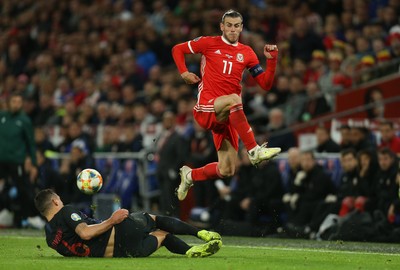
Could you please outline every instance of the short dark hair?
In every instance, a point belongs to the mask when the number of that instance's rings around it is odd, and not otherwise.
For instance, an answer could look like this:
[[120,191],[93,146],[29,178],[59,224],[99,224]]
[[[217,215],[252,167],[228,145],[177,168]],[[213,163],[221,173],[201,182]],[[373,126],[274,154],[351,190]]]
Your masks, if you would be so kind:
[[315,160],[315,155],[313,150],[304,150],[306,151],[302,151],[301,154],[303,155],[307,155],[311,156],[312,159]]
[[225,18],[228,17],[235,18],[239,18],[237,17],[241,18],[241,19],[243,23],[243,18],[241,14],[238,12],[232,9],[231,9],[227,11],[223,14],[221,21],[221,23],[224,23]]
[[51,204],[51,199],[55,196],[57,195],[53,190],[49,189],[44,189],[37,193],[34,200],[35,206],[42,216],[46,216],[45,215],[49,209]]
[[344,157],[348,155],[353,155],[353,157],[357,158],[357,153],[355,149],[351,148],[347,148],[345,149],[340,152],[342,158],[343,157]]
[[385,147],[378,150],[378,152],[379,155],[386,155],[392,158],[392,159],[396,159],[396,154],[389,148]]
[[389,129],[394,129],[394,123],[392,121],[388,120],[384,119],[386,120],[382,120],[379,124],[381,126],[388,126],[391,128]]
[[20,97],[23,101],[24,100],[24,96],[21,92],[17,91],[15,91],[11,93],[8,97],[8,102],[10,102],[12,98],[16,97]]
[[344,125],[341,125],[339,129],[341,130],[346,129],[346,130],[350,130],[350,126],[346,124],[342,124]]

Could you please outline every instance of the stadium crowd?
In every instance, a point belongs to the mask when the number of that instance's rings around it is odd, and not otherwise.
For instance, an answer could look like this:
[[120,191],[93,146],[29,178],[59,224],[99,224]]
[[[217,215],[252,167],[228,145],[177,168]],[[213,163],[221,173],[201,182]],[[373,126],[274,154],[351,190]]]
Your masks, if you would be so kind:
[[[270,234],[280,227],[291,236],[316,237],[325,217],[334,212],[341,217],[357,209],[372,213],[379,208],[390,224],[400,225],[396,178],[399,146],[395,125],[383,120],[380,131],[392,134],[384,141],[389,150],[382,148],[376,157],[371,149],[381,148],[380,141],[369,141],[368,130],[357,127],[342,127],[342,144],[335,144],[324,127],[317,128],[318,152],[340,152],[346,187],[330,181],[329,176],[317,163],[312,152],[298,153],[295,134],[273,136],[275,132],[335,110],[335,94],[343,89],[374,79],[371,74],[358,72],[400,57],[400,1],[349,0],[307,1],[294,0],[282,1],[204,1],[170,0],[143,1],[123,0],[46,1],[42,0],[3,0],[0,7],[0,110],[5,110],[12,93],[22,93],[25,100],[23,108],[33,124],[39,174],[32,182],[40,189],[50,187],[55,189],[66,203],[74,202],[88,205],[91,198],[78,192],[73,180],[80,168],[96,166],[90,155],[95,152],[134,152],[144,149],[154,152],[156,164],[162,162],[162,150],[175,130],[187,149],[170,149],[177,162],[170,164],[163,162],[167,169],[157,172],[158,181],[177,181],[178,168],[185,162],[189,165],[199,166],[215,159],[211,137],[192,121],[192,108],[196,100],[197,88],[183,83],[173,63],[171,49],[175,44],[204,35],[219,35],[218,22],[226,9],[235,8],[244,15],[244,30],[240,42],[251,45],[261,60],[264,43],[276,43],[279,49],[279,58],[274,87],[268,92],[261,91],[249,75],[243,74],[243,101],[248,118],[260,141],[269,140],[269,146],[281,147],[289,153],[287,174],[280,174],[275,162],[258,171],[251,167],[243,154],[237,175],[229,182],[220,181],[198,184],[195,188],[195,205],[203,208],[212,206],[211,223],[221,230],[230,230],[221,220],[261,226],[254,235]],[[5,213],[17,195],[9,182],[2,180],[0,206]],[[164,197],[162,192],[159,209],[177,216],[178,201]],[[45,157],[51,151],[71,154],[71,159],[64,159],[56,166]],[[188,58],[189,69],[199,75],[199,58]],[[360,182],[367,183],[363,191],[353,190]],[[34,165],[32,161],[24,164],[28,173]],[[353,168],[346,163],[349,155]],[[370,117],[383,117],[379,112]],[[25,225],[18,220],[17,227]],[[167,190],[172,188],[160,183]],[[314,190],[318,186],[325,190]]]

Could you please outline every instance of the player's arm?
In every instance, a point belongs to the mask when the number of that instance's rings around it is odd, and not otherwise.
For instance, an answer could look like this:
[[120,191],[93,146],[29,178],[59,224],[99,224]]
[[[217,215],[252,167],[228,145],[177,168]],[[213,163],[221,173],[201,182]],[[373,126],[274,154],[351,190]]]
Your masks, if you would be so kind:
[[201,80],[200,79],[197,75],[193,73],[188,71],[185,61],[185,54],[189,54],[194,53],[191,49],[190,47],[190,43],[191,41],[188,42],[186,42],[175,45],[172,49],[172,55],[175,63],[181,75],[181,76],[187,84],[193,84],[197,83]]
[[267,91],[271,89],[272,85],[273,85],[277,62],[278,56],[278,49],[276,45],[268,45],[268,44],[264,46],[264,55],[266,56],[267,60],[267,68],[265,72],[259,64],[258,64],[254,66],[249,69],[250,72],[257,82],[263,89]]
[[89,240],[104,233],[110,229],[115,225],[120,223],[127,218],[129,214],[128,210],[124,209],[119,209],[114,212],[109,219],[105,220],[102,223],[89,225],[87,223],[83,222],[81,223],[76,226],[75,231],[79,236],[81,239],[85,240]]

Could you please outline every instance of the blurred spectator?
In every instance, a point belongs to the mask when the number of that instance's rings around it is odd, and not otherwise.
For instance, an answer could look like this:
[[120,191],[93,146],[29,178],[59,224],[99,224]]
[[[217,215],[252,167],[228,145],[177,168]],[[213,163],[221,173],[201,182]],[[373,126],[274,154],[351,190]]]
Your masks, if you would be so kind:
[[8,53],[6,55],[6,60],[7,68],[12,75],[16,76],[22,74],[25,68],[26,61],[25,60],[21,54],[21,49],[19,44],[15,43],[10,45],[8,49]]
[[55,124],[50,121],[54,118],[54,116],[55,110],[53,104],[52,98],[48,95],[43,93],[40,97],[39,104],[39,110],[33,121],[34,125],[38,126],[42,126],[50,124]]
[[310,27],[308,23],[304,17],[298,17],[294,19],[293,29],[293,33],[290,37],[289,44],[290,42],[290,56],[292,60],[298,58],[303,60],[307,62],[310,61],[313,50],[324,50],[324,48],[321,37],[316,34]]
[[357,83],[362,84],[370,81],[377,78],[377,75],[373,68],[376,64],[376,62],[373,56],[371,55],[366,55],[361,58],[358,68],[358,72],[359,76],[357,79]]
[[284,187],[286,192],[288,192],[291,186],[292,188],[294,181],[297,174],[301,169],[300,157],[301,155],[299,148],[295,147],[291,147],[288,151],[287,164],[288,162],[288,169],[287,174],[283,174]]
[[335,98],[336,94],[344,88],[350,87],[352,83],[350,78],[345,75],[340,69],[343,59],[342,53],[334,51],[328,52],[329,69],[325,74],[321,75],[318,82],[320,86],[321,90],[325,97],[329,105],[333,109],[335,109]]
[[[367,210],[366,205],[372,193],[373,187],[373,183],[366,178],[362,178],[358,171],[359,166],[356,152],[352,149],[348,149],[341,152],[341,163],[343,170],[343,174],[341,178],[341,182],[338,191],[338,201],[340,205],[340,209],[338,212],[339,216],[345,216],[354,209],[356,209],[361,212]],[[361,166],[366,166],[366,163]]]
[[136,61],[137,65],[141,67],[144,71],[146,77],[146,79],[148,75],[150,70],[153,66],[157,64],[157,60],[156,55],[153,51],[150,50],[147,44],[144,40],[138,40],[135,45],[136,49],[135,53]]
[[370,131],[365,127],[351,127],[350,134],[351,147],[357,151],[368,149],[376,149],[375,143],[371,142],[370,135]]
[[101,135],[102,133],[102,138],[97,142],[95,152],[119,152],[119,137],[120,133],[119,131],[119,127],[109,126],[105,126],[107,127],[101,128],[102,130]]
[[301,77],[297,75],[292,75],[290,78],[290,84],[289,88],[290,92],[286,105],[285,111],[285,115],[286,123],[289,125],[295,124],[298,120],[305,103],[307,102],[307,97],[305,91],[305,86]]
[[365,105],[368,105],[373,107],[367,109],[367,117],[370,119],[376,119],[383,118],[384,116],[384,106],[383,99],[384,99],[382,91],[378,88],[368,88],[365,94]]
[[129,125],[125,125],[127,126],[119,127],[119,137],[118,148],[118,152],[139,152],[142,148],[142,137],[138,130],[137,130],[133,127]]
[[400,56],[400,24],[397,24],[390,29],[388,38],[388,42],[390,46],[391,56],[394,58],[396,58]]
[[77,122],[72,122],[68,125],[67,130],[67,136],[64,142],[60,145],[58,147],[59,152],[63,152],[66,153],[70,152],[72,148],[72,144],[75,140],[79,139],[83,141],[87,152],[92,152],[93,147],[94,143],[90,135],[85,131],[83,131],[83,127]]
[[299,121],[306,122],[307,122],[314,118],[324,114],[330,111],[330,108],[326,101],[325,97],[321,92],[318,83],[314,81],[311,81],[307,83],[306,87],[307,97],[307,101],[304,105],[304,106],[300,115]]
[[[396,198],[389,207],[388,213],[387,218],[388,216],[388,221],[392,224],[393,224],[398,228],[400,224],[400,198]],[[400,163],[398,163],[396,182],[397,185],[400,189]]]
[[399,156],[400,156],[400,138],[396,136],[396,131],[394,127],[394,123],[390,121],[386,120],[379,122],[379,129],[381,137],[381,138],[380,142],[378,146],[380,148],[388,148]]
[[62,182],[60,180],[60,175],[57,170],[54,169],[54,165],[51,160],[50,160],[45,157],[45,153],[40,149],[39,148],[36,152],[37,161],[38,167],[38,178],[36,182],[35,189],[35,190],[39,191],[43,189],[49,188],[54,190],[58,192],[62,192],[63,186],[62,187]]
[[318,126],[315,131],[317,141],[317,145],[316,152],[321,153],[336,153],[340,152],[340,146],[331,138],[329,129],[323,126]]
[[[261,225],[265,225],[265,217],[269,219],[268,225],[275,228],[280,223],[281,204],[280,199],[283,194],[283,189],[281,177],[279,171],[275,162],[271,161],[261,168],[256,168],[252,166],[249,159],[245,147],[241,152],[241,163],[237,174],[238,179],[234,189],[230,193],[230,200],[228,200],[224,209],[223,219],[241,221],[245,221],[249,223],[253,226]],[[268,178],[268,182],[264,180]]]
[[114,120],[111,116],[110,108],[111,109],[109,104],[105,102],[99,102],[96,109],[96,116],[93,122],[93,124],[101,125],[105,125],[105,126],[113,124],[115,124],[115,118]]
[[281,147],[282,151],[287,151],[291,147],[297,146],[295,134],[290,130],[288,130],[285,121],[284,115],[282,110],[278,108],[273,108],[269,113],[269,122],[267,126],[266,130],[268,134],[268,143],[269,147]]
[[290,85],[288,76],[281,74],[280,75],[276,75],[276,82],[275,86],[273,86],[271,90],[267,92],[266,97],[266,105],[269,107],[273,107],[282,105],[286,102],[289,95],[289,85]]
[[375,183],[376,174],[378,169],[377,154],[371,150],[365,149],[364,150],[360,150],[357,154],[358,166],[359,181],[370,187],[368,191],[370,196],[372,194]]
[[144,82],[145,78],[145,71],[139,66],[138,65],[136,60],[134,57],[130,57],[123,61],[123,71],[124,79],[123,81],[124,85],[132,85],[135,89],[139,91],[143,89]]
[[44,127],[38,126],[34,128],[34,139],[36,144],[36,148],[42,152],[44,153],[48,150],[53,151],[55,150],[55,148],[51,141],[49,139],[47,135],[46,130]]
[[69,81],[67,78],[62,77],[58,79],[57,85],[57,89],[55,89],[53,96],[53,101],[55,108],[59,108],[65,105],[66,102],[73,99],[74,94]]
[[180,178],[178,174],[179,168],[183,165],[188,154],[188,150],[187,143],[183,137],[176,132],[176,123],[175,114],[167,110],[163,115],[162,124],[162,130],[157,142],[156,158],[157,164],[157,178],[161,189],[160,202],[160,210],[163,214],[171,216],[179,217],[179,201],[175,194],[175,190],[180,182]]
[[376,176],[375,183],[375,187],[371,190],[373,190],[373,205],[375,209],[382,212],[384,216],[388,216],[390,206],[398,199],[398,194],[399,186],[396,181],[398,166],[396,155],[388,148],[383,148],[378,151],[378,158],[379,168]]
[[323,203],[328,195],[334,195],[336,192],[333,183],[328,174],[325,173],[323,168],[316,162],[313,152],[309,151],[301,153],[301,171],[298,172],[292,186],[290,187],[290,191],[283,196],[282,200],[286,207],[285,207],[288,214],[288,221],[286,225],[286,230],[289,236],[298,237],[309,237],[310,230],[306,230],[307,226],[311,221],[318,208],[319,204]]
[[340,145],[341,150],[342,150],[353,147],[352,146],[351,143],[351,129],[349,125],[344,124],[340,126],[340,132],[341,136]]
[[368,201],[372,186],[369,186],[369,182],[364,182],[359,179],[358,170],[358,161],[356,157],[356,152],[352,149],[346,149],[342,151],[341,150],[340,161],[343,171],[337,193],[334,195],[332,194],[327,196],[324,201],[319,204],[313,217],[307,228],[310,232],[310,237],[312,238],[314,233],[319,232],[319,228],[323,226],[322,224],[329,214],[333,214],[342,217],[347,215],[355,209],[363,213],[366,209],[366,205]]
[[316,81],[317,83],[321,76],[321,75],[327,72],[326,58],[326,54],[324,51],[320,50],[314,50],[312,53],[312,58],[308,66],[310,66],[309,67],[305,74],[305,82],[307,83],[311,81]]

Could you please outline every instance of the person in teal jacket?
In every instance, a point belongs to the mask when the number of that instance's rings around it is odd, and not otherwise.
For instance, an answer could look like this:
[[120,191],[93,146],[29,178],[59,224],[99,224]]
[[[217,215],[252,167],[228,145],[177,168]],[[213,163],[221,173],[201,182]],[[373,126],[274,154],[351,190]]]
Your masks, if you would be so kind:
[[[36,157],[36,150],[32,123],[28,116],[22,111],[23,101],[23,96],[18,93],[14,93],[8,98],[8,111],[0,111],[0,183],[3,183],[3,187],[0,191],[0,210],[7,209],[14,213],[14,227],[20,227],[22,221],[32,215],[34,194],[33,193],[33,183],[37,176]],[[29,171],[25,171],[26,161],[30,164]]]

